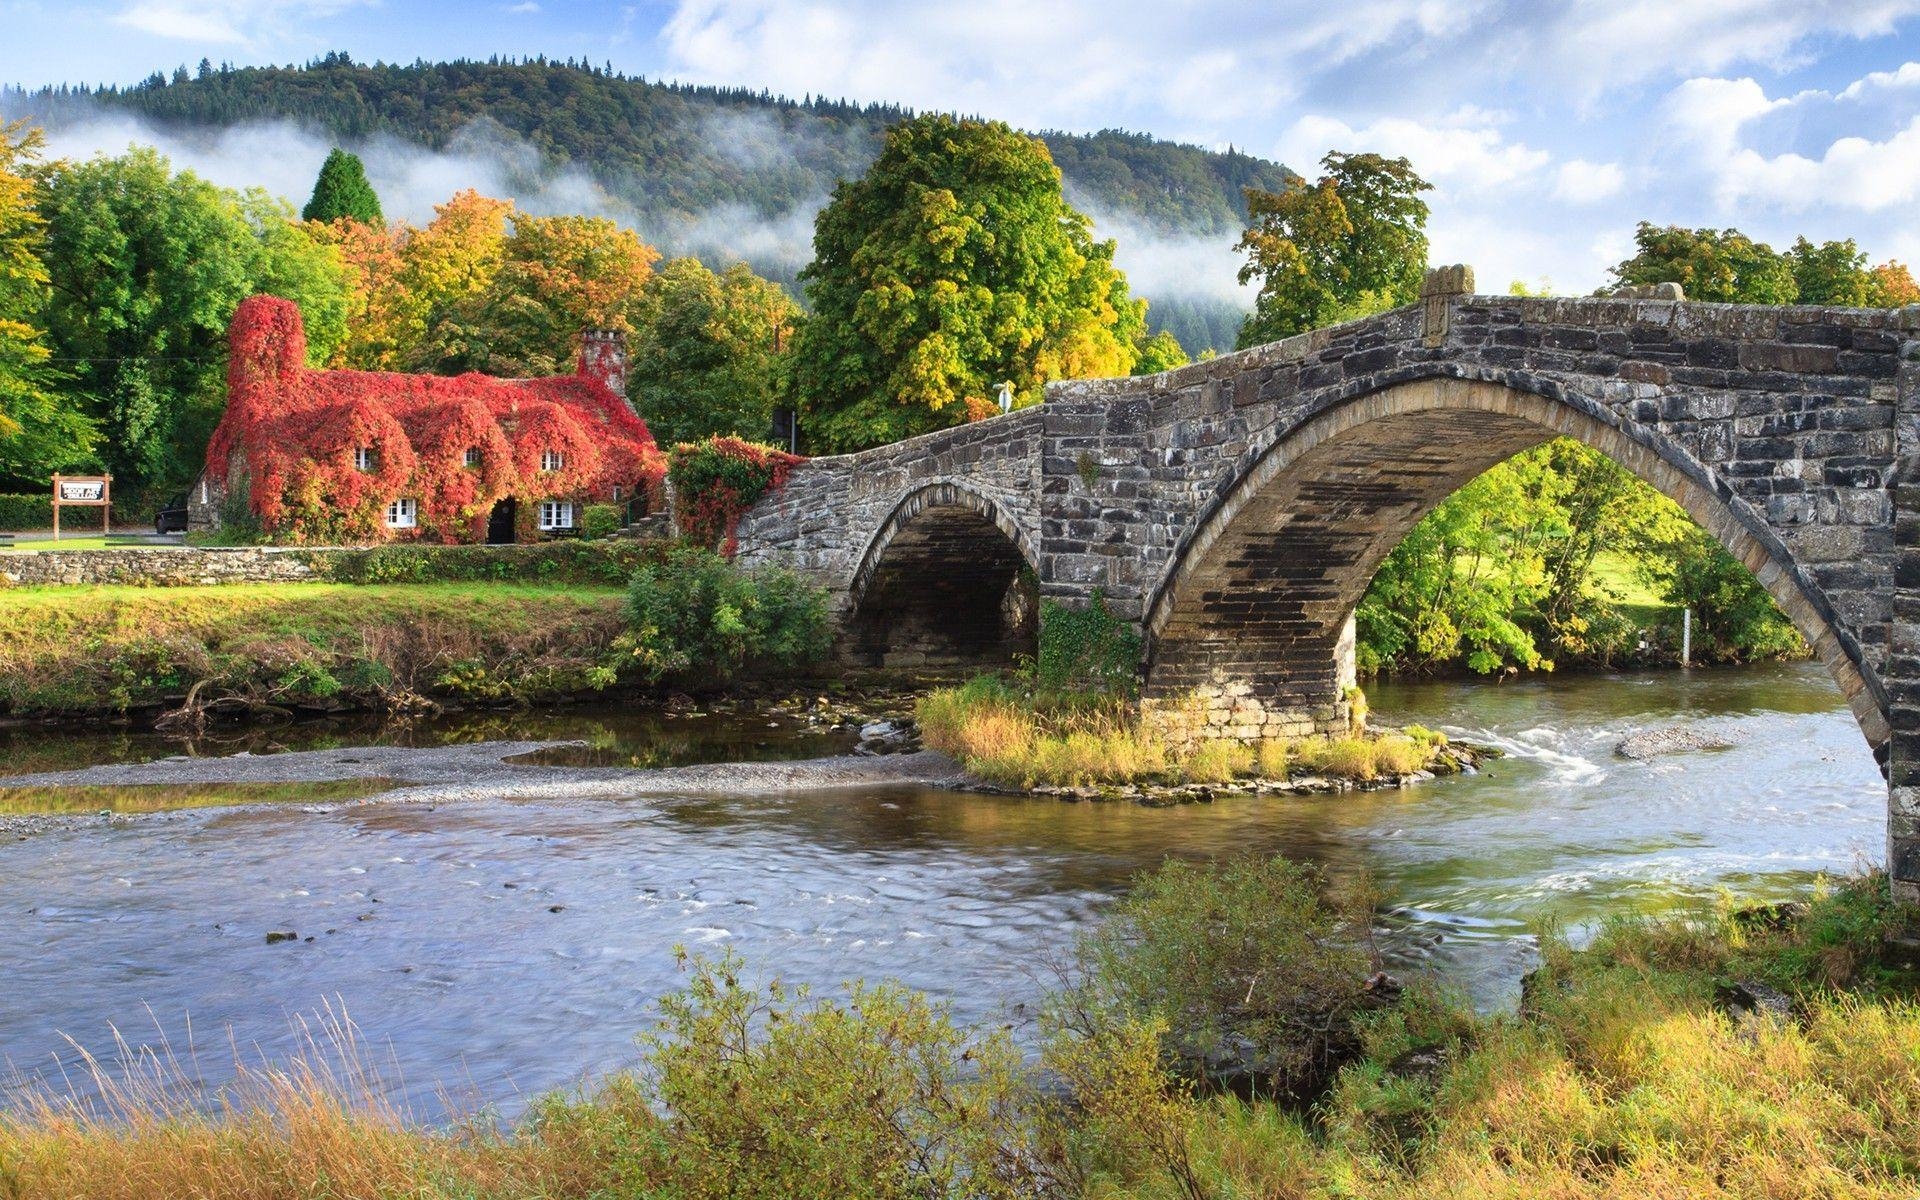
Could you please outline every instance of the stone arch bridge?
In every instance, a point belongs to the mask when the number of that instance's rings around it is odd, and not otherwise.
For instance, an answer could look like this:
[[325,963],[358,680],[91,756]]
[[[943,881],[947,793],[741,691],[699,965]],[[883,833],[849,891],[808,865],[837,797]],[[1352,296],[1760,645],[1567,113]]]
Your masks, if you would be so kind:
[[1546,299],[1472,295],[1470,270],[1430,271],[1421,304],[1150,377],[1056,383],[1042,405],[858,454],[809,460],[739,524],[740,559],[788,565],[831,589],[847,656],[870,663],[966,662],[1000,657],[1032,641],[1034,595],[1084,605],[1096,592],[1144,633],[1143,691],[1149,703],[1198,695],[1216,734],[1247,737],[1345,726],[1353,670],[1352,612],[1381,560],[1422,516],[1474,475],[1524,449],[1565,434],[1600,449],[1676,501],[1750,567],[1791,617],[1839,685],[1891,784],[1891,865],[1897,879],[1920,886],[1920,306],[1897,310],[1737,306],[1658,298]]

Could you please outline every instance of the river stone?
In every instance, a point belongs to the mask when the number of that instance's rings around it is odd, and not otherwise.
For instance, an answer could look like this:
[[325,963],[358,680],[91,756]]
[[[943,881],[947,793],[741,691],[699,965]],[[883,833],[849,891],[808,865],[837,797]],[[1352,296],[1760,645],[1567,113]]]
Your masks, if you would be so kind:
[[1620,741],[1614,751],[1622,757],[1638,761],[1644,761],[1659,755],[1691,751],[1726,749],[1732,748],[1733,744],[1718,735],[1683,725],[1650,730],[1632,735]]

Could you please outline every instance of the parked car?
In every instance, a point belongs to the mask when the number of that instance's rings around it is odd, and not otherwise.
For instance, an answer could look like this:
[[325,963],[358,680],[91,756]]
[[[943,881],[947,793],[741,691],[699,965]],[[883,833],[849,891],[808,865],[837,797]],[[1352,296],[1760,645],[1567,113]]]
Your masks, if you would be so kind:
[[188,526],[187,494],[183,492],[175,495],[155,514],[154,523],[155,533],[161,535],[176,532],[184,532]]

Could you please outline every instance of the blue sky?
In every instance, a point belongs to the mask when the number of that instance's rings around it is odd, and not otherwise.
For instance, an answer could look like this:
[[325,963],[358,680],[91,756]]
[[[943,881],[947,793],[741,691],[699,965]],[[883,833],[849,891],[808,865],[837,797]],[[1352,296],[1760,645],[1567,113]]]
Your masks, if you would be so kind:
[[[1028,128],[1128,128],[1275,157],[1309,175],[1326,149],[1370,149],[1407,155],[1434,184],[1434,258],[1474,264],[1483,290],[1548,278],[1560,291],[1589,291],[1629,249],[1635,220],[1738,227],[1783,247],[1796,235],[1857,238],[1875,259],[1920,260],[1920,0],[1345,0],[1252,4],[1204,0],[984,0],[960,5],[866,0],[673,0],[636,4],[525,0],[470,4],[391,0],[0,0],[0,82],[126,82],[203,57],[242,64],[295,62],[338,48],[364,60],[536,54],[607,61],[631,73],[986,113]],[[1198,248],[1186,264],[1175,249],[1144,270],[1230,278],[1233,263],[1222,247]],[[224,163],[225,183],[258,182],[292,192],[300,175],[253,156],[258,180],[231,178],[249,166]],[[458,183],[455,163],[434,182]]]

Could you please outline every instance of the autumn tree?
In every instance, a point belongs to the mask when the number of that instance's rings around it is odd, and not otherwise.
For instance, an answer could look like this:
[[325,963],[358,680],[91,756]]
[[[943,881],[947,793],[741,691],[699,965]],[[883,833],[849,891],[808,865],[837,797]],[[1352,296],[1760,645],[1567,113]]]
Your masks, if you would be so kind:
[[484,367],[494,373],[520,376],[562,373],[572,370],[582,329],[606,329],[632,335],[642,292],[660,255],[634,233],[603,217],[575,216],[540,217],[515,212],[502,263],[480,302],[492,330]]
[[318,242],[333,247],[343,275],[346,309],[346,334],[326,365],[368,370],[398,370],[419,341],[424,325],[424,311],[406,282],[403,252],[412,231],[405,223],[373,225],[343,218],[328,223],[308,222],[307,231]]
[[1113,265],[1113,243],[1093,240],[1090,220],[1065,203],[1059,172],[1043,143],[1001,124],[930,114],[896,124],[864,178],[840,184],[815,222],[815,261],[801,274],[814,312],[796,337],[792,374],[807,445],[821,451],[851,451],[993,414],[995,383],[1010,379],[1022,404],[1036,402],[1046,381],[1068,377],[1125,375],[1134,365],[1145,305],[1130,298],[1124,277]]
[[1871,269],[1867,304],[1877,307],[1896,307],[1920,303],[1920,288],[1905,264],[1890,260]]
[[181,486],[199,471],[206,441],[224,403],[223,377],[228,323],[239,301],[256,292],[276,290],[307,313],[311,359],[323,362],[345,332],[345,292],[335,252],[292,223],[289,207],[258,192],[241,194],[217,187],[189,171],[175,173],[166,159],[151,149],[137,147],[124,155],[56,165],[48,172],[40,203],[47,228],[45,255],[50,287],[46,329],[79,407],[102,427],[101,457],[126,486]]
[[318,175],[313,192],[301,215],[304,220],[325,223],[345,219],[376,226],[385,224],[377,194],[365,175],[364,165],[357,155],[336,147],[328,155]]
[[717,274],[691,257],[670,260],[659,267],[642,294],[636,333],[631,343],[630,396],[663,446],[727,434],[760,441],[768,437],[780,388],[784,353],[789,347],[800,309],[779,286],[754,274],[743,262]]
[[35,172],[43,142],[42,132],[21,122],[0,125],[0,476],[18,486],[41,487],[47,474],[84,463],[96,437],[94,424],[61,396],[41,323],[49,295],[49,275],[42,259],[46,236],[46,222],[39,212],[40,186]]
[[511,201],[487,197],[467,188],[435,208],[435,220],[405,238],[400,279],[417,315],[418,326],[400,354],[402,369],[442,373],[481,369],[491,360],[494,330],[488,309],[495,278],[506,260],[508,225],[514,207]]
[[1250,225],[1235,248],[1249,256],[1238,275],[1242,284],[1259,284],[1255,307],[1240,330],[1238,345],[1244,348],[1416,301],[1429,250],[1425,227],[1430,210],[1420,194],[1431,189],[1404,158],[1334,152],[1320,160],[1325,173],[1316,182],[1279,193],[1247,188]]

